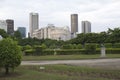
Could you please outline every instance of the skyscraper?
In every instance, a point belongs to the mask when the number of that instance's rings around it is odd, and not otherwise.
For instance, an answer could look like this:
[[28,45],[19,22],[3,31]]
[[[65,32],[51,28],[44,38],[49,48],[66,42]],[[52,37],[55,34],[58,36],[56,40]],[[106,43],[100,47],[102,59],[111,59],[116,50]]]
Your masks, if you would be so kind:
[[90,33],[91,31],[91,23],[88,21],[82,21],[82,33]]
[[29,25],[30,29],[29,27],[30,31],[30,37],[34,37],[33,36],[34,31],[38,29],[39,27],[39,17],[38,13],[30,13],[29,21]]
[[71,34],[73,34],[77,32],[78,32],[78,14],[71,14]]
[[26,28],[24,27],[18,27],[18,30],[21,34],[22,38],[25,38],[26,36]]
[[11,35],[13,35],[14,31],[14,20],[10,19],[8,19],[6,20],[7,26],[7,33]]

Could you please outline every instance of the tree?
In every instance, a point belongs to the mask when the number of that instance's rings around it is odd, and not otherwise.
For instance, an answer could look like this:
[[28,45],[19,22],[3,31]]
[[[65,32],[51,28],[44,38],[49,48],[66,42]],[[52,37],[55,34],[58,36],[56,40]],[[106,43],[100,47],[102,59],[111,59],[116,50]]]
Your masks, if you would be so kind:
[[109,35],[105,32],[100,32],[98,36],[97,43],[101,44],[105,44],[103,43],[107,42],[108,36]]
[[20,32],[19,31],[15,31],[14,33],[14,37],[19,40],[22,39],[22,36]]
[[119,43],[120,41],[120,28],[116,28],[112,29],[109,28],[108,32],[109,36],[109,41],[108,39],[109,42],[114,44],[115,43]]
[[18,43],[9,38],[7,38],[0,41],[0,63],[3,68],[5,68],[6,73],[5,71],[5,73],[8,74],[9,73],[9,69],[12,68],[13,69],[19,65],[20,65],[21,61],[21,52],[20,47],[16,44]]
[[5,30],[1,29],[0,30],[0,35],[4,38],[8,37],[8,35]]

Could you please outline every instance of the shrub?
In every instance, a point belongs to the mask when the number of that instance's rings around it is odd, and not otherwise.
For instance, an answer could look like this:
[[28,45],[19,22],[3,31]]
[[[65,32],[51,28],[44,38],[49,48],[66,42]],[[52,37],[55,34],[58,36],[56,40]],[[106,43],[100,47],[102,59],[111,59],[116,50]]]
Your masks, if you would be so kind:
[[29,45],[26,45],[25,47],[24,45],[22,49],[23,51],[28,50],[33,48]]
[[107,48],[106,51],[107,54],[120,54],[120,48]]
[[95,54],[96,50],[96,44],[91,43],[89,44],[85,44],[85,50],[86,52],[84,53],[89,54]]
[[46,55],[54,55],[54,50],[52,49],[46,49],[48,50],[43,50],[43,53],[41,54]]
[[83,49],[64,49],[60,50],[56,50],[58,56],[59,55],[74,55],[85,54],[85,50]]
[[82,49],[84,47],[80,44],[78,44],[77,47],[77,49]]
[[112,46],[115,48],[120,48],[120,43],[116,43]]
[[96,48],[101,48],[101,44],[96,44]]
[[112,43],[105,43],[104,46],[105,44],[105,48],[112,48]]
[[36,46],[34,47],[35,51],[35,55],[43,55],[43,47],[41,46]]
[[36,50],[30,49],[26,50],[25,49],[25,54],[26,56],[30,55],[34,55],[35,51]]
[[71,44],[65,44],[67,45],[63,45],[62,48],[63,49],[73,49],[73,45]]

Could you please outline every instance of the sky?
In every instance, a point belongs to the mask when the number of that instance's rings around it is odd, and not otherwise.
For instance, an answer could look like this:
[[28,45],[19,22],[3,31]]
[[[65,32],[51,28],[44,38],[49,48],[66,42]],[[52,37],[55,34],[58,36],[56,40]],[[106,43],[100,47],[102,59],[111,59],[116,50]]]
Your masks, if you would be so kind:
[[78,14],[79,32],[80,34],[81,32],[81,21],[86,21],[86,20],[91,22],[92,26],[92,32],[98,32],[107,31],[109,27],[110,28],[113,29],[117,27],[120,27],[120,0],[0,0],[0,20],[13,19],[15,23],[15,29],[17,29],[17,27],[26,27],[27,29],[27,33],[29,30],[29,13],[33,12],[38,13],[39,13],[39,28],[47,26],[49,24],[53,24],[58,27],[69,26],[70,28],[70,15],[73,14]]

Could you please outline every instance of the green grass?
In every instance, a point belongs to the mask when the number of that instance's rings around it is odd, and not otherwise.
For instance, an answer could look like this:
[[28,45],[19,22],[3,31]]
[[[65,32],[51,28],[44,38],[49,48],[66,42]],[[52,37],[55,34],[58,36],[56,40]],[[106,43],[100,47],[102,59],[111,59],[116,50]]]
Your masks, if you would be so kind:
[[[33,60],[37,60],[35,61],[40,60],[75,60],[88,59],[99,59],[100,58],[100,54],[95,54],[97,55],[55,55],[41,56],[24,56],[23,55],[22,60],[30,61]],[[107,57],[105,58],[120,58],[120,54],[107,54]]]
[[45,68],[44,70],[40,70],[40,66],[20,66],[17,68],[16,68],[15,72],[10,74],[11,75],[5,76],[3,76],[1,71],[0,73],[0,80],[119,80],[120,78],[119,73],[120,75],[120,70],[103,69],[97,68],[81,67],[78,66],[64,65],[46,65],[42,67],[46,67]]

